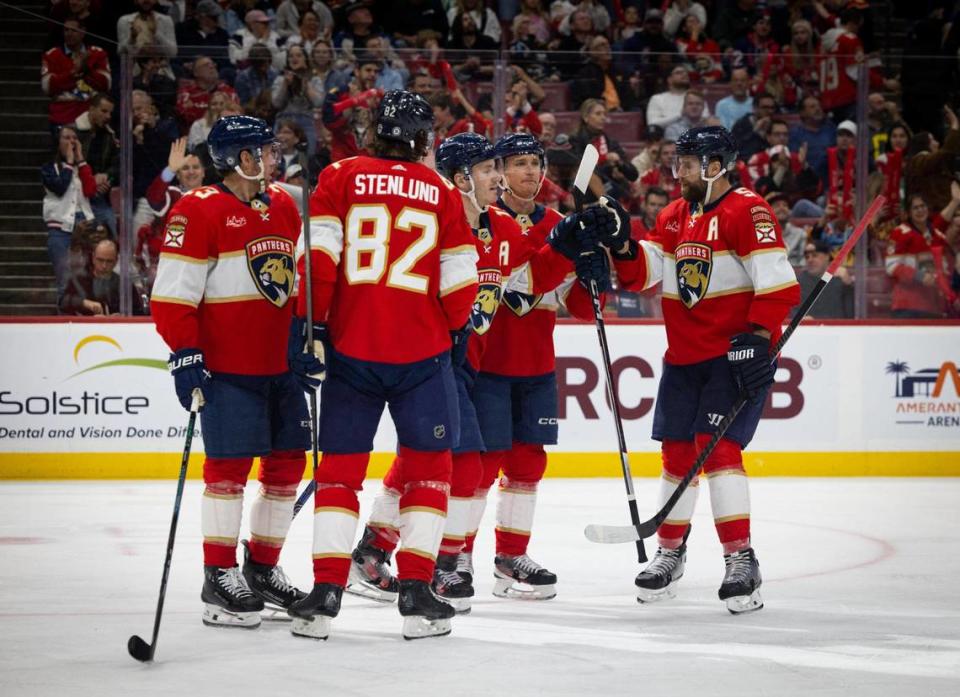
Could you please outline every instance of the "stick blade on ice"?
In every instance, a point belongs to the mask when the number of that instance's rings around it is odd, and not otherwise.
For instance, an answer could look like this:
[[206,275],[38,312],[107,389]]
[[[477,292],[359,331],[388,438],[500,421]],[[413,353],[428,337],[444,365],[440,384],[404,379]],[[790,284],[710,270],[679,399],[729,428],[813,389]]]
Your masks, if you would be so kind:
[[632,526],[615,526],[594,524],[590,524],[585,527],[584,532],[585,537],[591,542],[603,544],[618,544],[634,542],[641,538],[636,528]]
[[599,159],[599,154],[595,146],[588,144],[585,149],[574,181],[574,186],[580,193],[585,194]]
[[128,652],[133,658],[141,662],[150,662],[153,658],[153,654],[152,647],[137,635],[132,635],[128,641]]

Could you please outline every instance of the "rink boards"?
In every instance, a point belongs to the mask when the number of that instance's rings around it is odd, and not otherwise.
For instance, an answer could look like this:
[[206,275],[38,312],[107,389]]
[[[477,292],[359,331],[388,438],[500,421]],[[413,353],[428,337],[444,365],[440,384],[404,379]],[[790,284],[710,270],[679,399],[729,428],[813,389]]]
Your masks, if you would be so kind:
[[[754,475],[799,476],[960,476],[960,325],[912,324],[805,324],[788,343],[758,433],[746,455],[747,468]],[[0,323],[3,376],[0,382],[0,479],[82,478],[160,478],[177,476],[187,416],[175,398],[166,363],[168,351],[149,321],[7,321]],[[550,450],[549,477],[620,476],[614,427],[606,396],[595,328],[588,324],[563,324],[556,330],[557,368],[560,398],[560,443]],[[649,438],[665,343],[664,327],[658,322],[631,323],[613,321],[607,328],[633,474],[651,477],[659,472],[658,444]],[[369,474],[381,477],[391,459],[396,439],[388,419],[382,421]],[[196,438],[191,476],[199,476],[203,442]]]

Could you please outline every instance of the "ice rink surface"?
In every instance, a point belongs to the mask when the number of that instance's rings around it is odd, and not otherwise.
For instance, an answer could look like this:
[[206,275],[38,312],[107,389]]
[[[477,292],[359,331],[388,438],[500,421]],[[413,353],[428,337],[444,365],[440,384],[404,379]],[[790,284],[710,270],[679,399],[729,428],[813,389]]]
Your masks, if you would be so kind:
[[[632,589],[638,566],[633,545],[599,546],[581,535],[585,523],[628,523],[622,481],[548,479],[542,485],[531,555],[559,575],[558,598],[544,602],[503,600],[492,597],[492,500],[476,547],[477,593],[472,614],[455,618],[451,637],[403,642],[396,608],[348,596],[327,642],[292,638],[287,623],[265,621],[259,630],[213,629],[201,625],[200,482],[187,485],[155,665],[138,664],[126,654],[126,640],[134,632],[149,640],[176,482],[0,483],[0,696],[150,695],[412,695],[589,695],[752,696],[959,695],[960,691],[960,479],[768,479],[752,479],[754,541],[764,577],[764,610],[745,616],[731,617],[715,596],[724,571],[705,490],[695,517],[686,573],[676,599],[659,605],[637,605]],[[309,591],[311,515],[300,514],[281,560],[294,583]],[[657,487],[655,479],[637,480],[641,515],[651,515]],[[380,483],[371,480],[362,497],[362,520]]]

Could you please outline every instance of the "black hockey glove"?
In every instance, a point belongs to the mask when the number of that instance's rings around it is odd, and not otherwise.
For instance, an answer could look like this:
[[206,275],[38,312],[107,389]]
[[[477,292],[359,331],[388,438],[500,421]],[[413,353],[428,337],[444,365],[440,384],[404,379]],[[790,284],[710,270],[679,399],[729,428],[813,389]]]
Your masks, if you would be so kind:
[[769,340],[754,333],[743,333],[732,337],[727,355],[733,377],[737,387],[743,397],[755,402],[774,381],[776,369],[771,361]]
[[288,364],[289,368],[305,391],[315,390],[326,377],[326,347],[328,340],[328,334],[326,325],[322,323],[313,323],[313,352],[307,352],[307,324],[305,318],[293,316],[291,324],[288,345]]
[[589,291],[591,287],[591,282],[595,282],[598,293],[603,293],[611,289],[609,260],[605,249],[595,243],[592,250],[582,252],[575,262],[576,275],[581,284]]
[[581,228],[580,213],[573,213],[568,215],[555,225],[546,240],[555,251],[572,261],[576,261],[581,251],[581,247],[579,233]]
[[201,408],[207,403],[212,402],[212,392],[210,388],[211,374],[205,368],[202,351],[192,348],[186,348],[170,354],[168,367],[175,381],[175,388],[178,400],[185,409],[190,410],[192,405],[194,391],[198,390],[200,394],[198,404]]
[[472,332],[469,321],[464,327],[459,330],[449,332],[452,345],[451,350],[451,364],[454,369],[462,367],[466,361],[469,337]]
[[620,250],[631,238],[630,215],[615,198],[601,196],[597,208],[609,214],[600,235],[600,243],[612,250]]

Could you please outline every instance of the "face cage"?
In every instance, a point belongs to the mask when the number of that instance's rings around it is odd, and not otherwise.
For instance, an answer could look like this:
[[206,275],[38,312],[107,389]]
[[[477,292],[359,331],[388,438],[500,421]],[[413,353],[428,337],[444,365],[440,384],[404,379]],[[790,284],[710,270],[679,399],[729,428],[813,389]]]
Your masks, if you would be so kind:
[[[721,170],[713,177],[708,177],[707,172],[711,158],[711,155],[703,155],[700,159],[700,178],[707,183],[704,202],[709,201],[712,191],[712,186],[715,181],[727,173],[728,169],[721,159]],[[671,167],[674,178],[680,180],[680,171],[679,169],[680,157],[677,153]]]

